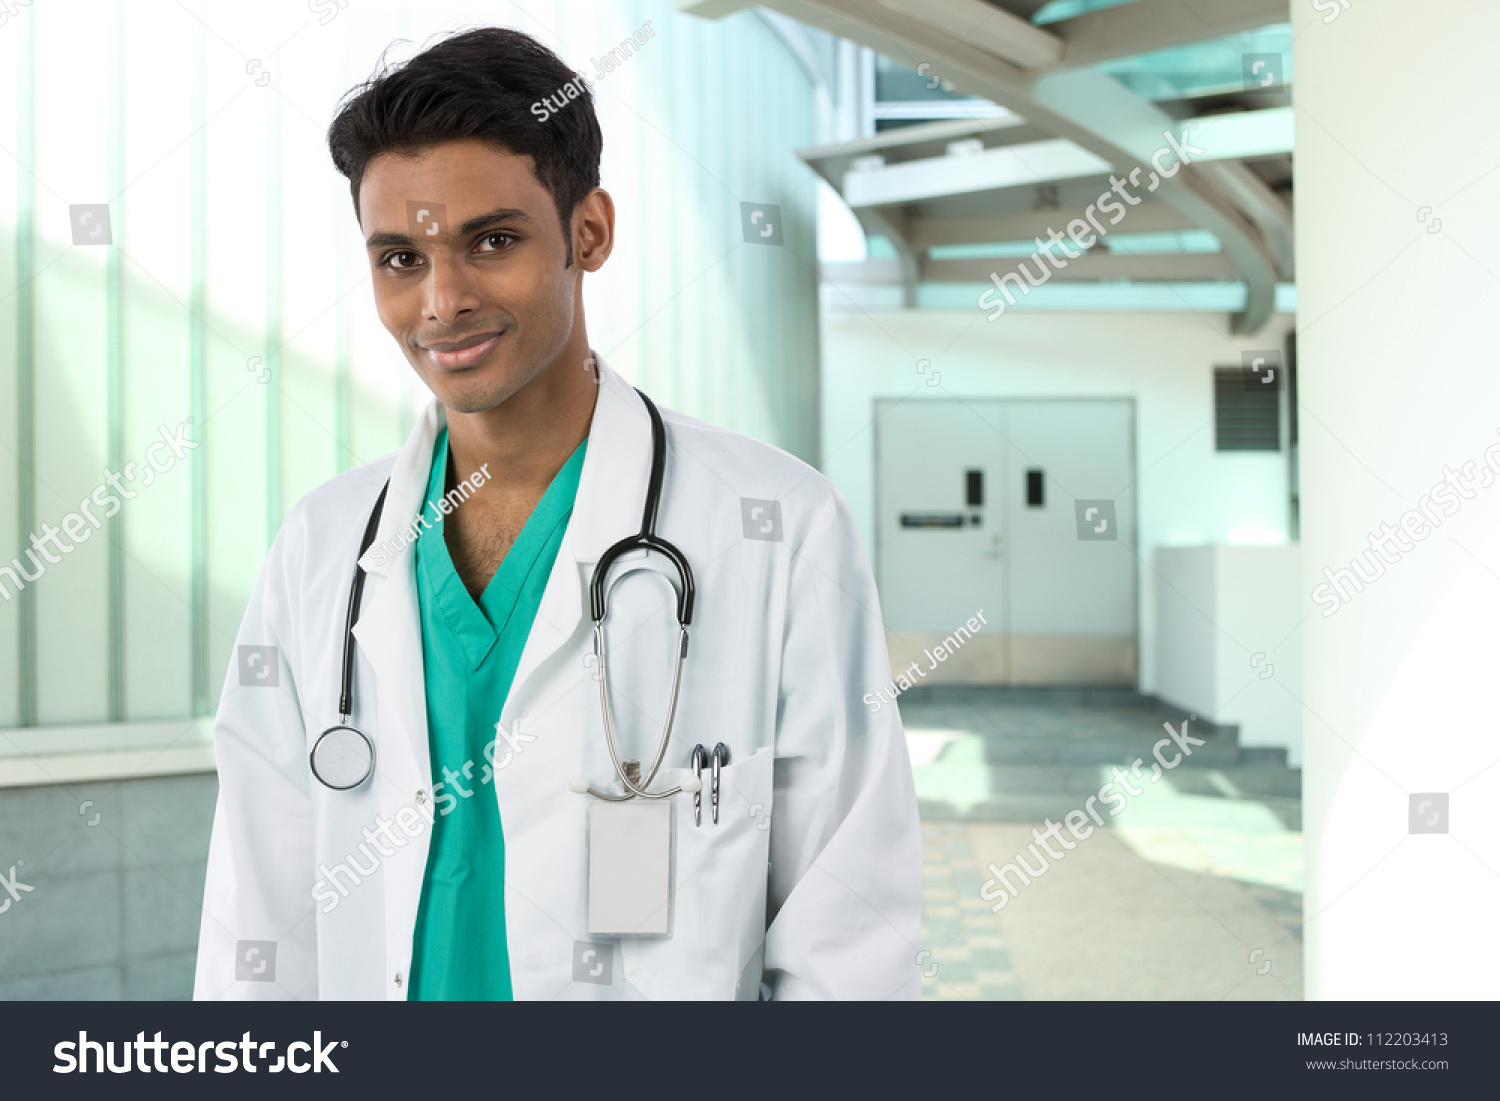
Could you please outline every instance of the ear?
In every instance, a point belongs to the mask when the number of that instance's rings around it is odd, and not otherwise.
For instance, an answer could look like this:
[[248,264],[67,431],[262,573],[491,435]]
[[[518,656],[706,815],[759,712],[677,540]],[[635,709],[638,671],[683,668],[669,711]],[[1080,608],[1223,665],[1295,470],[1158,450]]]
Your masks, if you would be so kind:
[[596,187],[585,195],[573,212],[571,229],[574,243],[574,259],[580,270],[592,272],[600,269],[613,250],[614,208],[612,199],[604,189]]

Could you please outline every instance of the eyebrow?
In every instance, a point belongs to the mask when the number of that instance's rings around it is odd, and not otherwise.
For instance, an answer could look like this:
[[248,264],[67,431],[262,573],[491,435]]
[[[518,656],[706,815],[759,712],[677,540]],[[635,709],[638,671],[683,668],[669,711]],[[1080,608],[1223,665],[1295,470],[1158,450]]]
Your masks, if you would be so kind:
[[[460,238],[469,236],[482,230],[506,222],[535,222],[534,218],[523,210],[512,208],[497,208],[468,220],[459,226],[455,235]],[[367,249],[390,247],[413,247],[416,243],[415,239],[404,233],[386,232],[374,232],[366,240]]]

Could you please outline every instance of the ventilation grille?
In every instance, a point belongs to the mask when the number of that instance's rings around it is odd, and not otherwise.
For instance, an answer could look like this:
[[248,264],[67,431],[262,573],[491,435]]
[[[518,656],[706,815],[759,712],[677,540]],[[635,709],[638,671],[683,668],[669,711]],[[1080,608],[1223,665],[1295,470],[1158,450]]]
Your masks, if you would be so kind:
[[1214,371],[1215,447],[1217,451],[1277,451],[1281,450],[1280,427],[1279,391],[1276,387],[1263,390],[1246,388],[1244,367],[1216,367]]

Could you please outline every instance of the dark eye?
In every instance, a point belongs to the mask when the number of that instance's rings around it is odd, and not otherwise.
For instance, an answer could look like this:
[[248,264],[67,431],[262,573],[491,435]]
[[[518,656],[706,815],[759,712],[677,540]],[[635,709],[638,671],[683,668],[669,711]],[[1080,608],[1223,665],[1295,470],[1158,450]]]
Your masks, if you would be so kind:
[[[403,251],[390,252],[381,263],[394,270],[406,270],[415,266],[420,257],[415,252]],[[402,261],[398,263],[398,259]]]
[[[481,246],[491,246],[495,241],[508,242],[514,242],[515,238],[511,234],[502,232],[496,232],[485,235],[481,240]],[[503,244],[485,249],[481,248],[481,251],[500,251],[505,247]]]

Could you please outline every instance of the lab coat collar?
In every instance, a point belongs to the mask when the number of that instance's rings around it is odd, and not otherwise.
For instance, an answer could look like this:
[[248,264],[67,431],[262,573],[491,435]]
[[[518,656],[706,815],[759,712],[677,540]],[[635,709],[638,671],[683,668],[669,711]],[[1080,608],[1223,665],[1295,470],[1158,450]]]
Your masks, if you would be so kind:
[[439,430],[446,425],[445,407],[434,399],[424,409],[394,461],[379,525],[370,549],[358,561],[367,573],[388,576],[410,568],[409,558],[414,552],[415,536],[422,529],[415,527],[403,537],[403,530],[415,523],[419,512],[425,507],[428,478],[431,471],[432,451]]
[[[651,459],[650,418],[638,393],[596,354],[599,388],[572,516],[558,557],[581,563],[597,562],[603,551],[620,539],[639,530]],[[425,503],[433,446],[439,430],[446,425],[445,407],[434,398],[423,411],[393,463],[387,497],[373,545],[359,561],[367,573],[385,576],[410,568],[408,557],[413,554],[414,538],[404,543],[403,530],[413,523]]]

